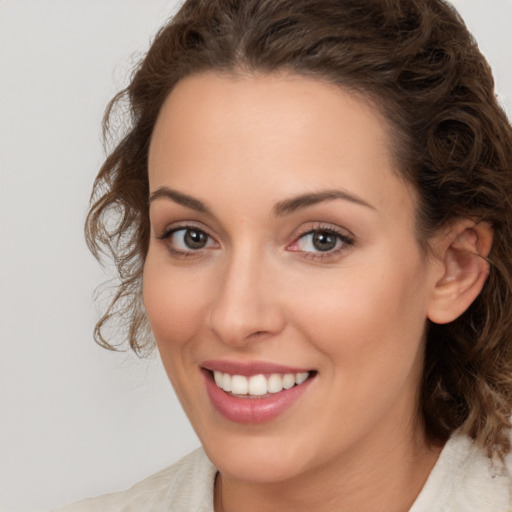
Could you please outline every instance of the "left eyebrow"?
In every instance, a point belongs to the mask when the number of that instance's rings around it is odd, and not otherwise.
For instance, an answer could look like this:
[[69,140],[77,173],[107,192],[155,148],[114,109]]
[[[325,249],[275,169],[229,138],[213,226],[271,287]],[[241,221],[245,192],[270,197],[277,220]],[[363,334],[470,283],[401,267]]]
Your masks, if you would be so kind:
[[275,215],[279,217],[287,215],[307,207],[326,201],[338,199],[344,200],[375,210],[375,207],[357,196],[342,190],[327,190],[319,192],[303,194],[289,199],[278,202],[273,209]]

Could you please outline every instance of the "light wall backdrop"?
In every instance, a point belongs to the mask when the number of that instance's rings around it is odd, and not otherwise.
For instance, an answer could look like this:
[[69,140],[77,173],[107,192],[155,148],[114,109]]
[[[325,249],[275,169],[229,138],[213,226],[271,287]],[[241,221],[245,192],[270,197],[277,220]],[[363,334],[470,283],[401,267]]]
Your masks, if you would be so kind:
[[[182,411],[156,356],[141,361],[129,353],[112,353],[97,347],[92,339],[92,329],[98,313],[92,298],[95,287],[107,277],[86,249],[83,237],[83,225],[92,181],[103,157],[100,126],[104,106],[113,94],[127,83],[131,66],[145,50],[158,27],[176,10],[179,0],[0,0],[0,509],[5,512],[43,511],[89,496],[122,489],[173,462],[199,444]],[[512,0],[454,0],[494,68],[499,96],[511,117],[512,105]]]

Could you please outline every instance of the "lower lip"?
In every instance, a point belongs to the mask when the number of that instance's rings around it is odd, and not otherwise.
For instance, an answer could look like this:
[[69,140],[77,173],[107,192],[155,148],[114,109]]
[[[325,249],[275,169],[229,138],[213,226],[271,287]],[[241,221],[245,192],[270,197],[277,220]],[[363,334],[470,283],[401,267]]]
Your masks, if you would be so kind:
[[260,398],[238,398],[227,393],[218,387],[213,380],[210,372],[206,370],[201,370],[205,379],[207,391],[212,403],[219,413],[227,419],[236,423],[255,424],[262,423],[274,419],[283,413],[295,403],[299,399],[309,386],[313,378],[309,378],[303,383],[286,390]]

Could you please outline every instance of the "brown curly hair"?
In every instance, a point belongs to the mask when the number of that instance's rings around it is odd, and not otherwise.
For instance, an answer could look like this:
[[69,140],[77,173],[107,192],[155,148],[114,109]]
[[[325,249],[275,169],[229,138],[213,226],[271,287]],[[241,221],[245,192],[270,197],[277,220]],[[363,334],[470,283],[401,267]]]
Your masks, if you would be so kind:
[[448,325],[429,324],[420,406],[431,439],[443,441],[458,427],[491,453],[502,456],[511,450],[508,434],[512,397],[512,129],[495,96],[491,70],[456,10],[442,0],[189,0],[157,34],[150,49],[136,69],[130,85],[112,100],[105,115],[104,128],[107,137],[111,121],[120,108],[130,115],[130,125],[122,139],[109,154],[96,179],[85,229],[89,247],[99,259],[104,253],[113,257],[120,278],[113,300],[94,330],[96,342],[109,349],[120,348],[108,342],[104,330],[114,319],[125,321],[129,346],[141,356],[153,343],[141,299],[142,274],[149,236],[147,156],[153,128],[163,102],[179,80],[194,73],[211,70],[222,73],[287,71],[325,80],[368,98],[379,106],[393,128],[394,149],[402,176],[415,186],[420,198],[417,221],[418,241],[427,249],[429,235],[456,218],[483,220],[493,225],[495,237],[490,257],[491,271],[482,293],[462,316]]

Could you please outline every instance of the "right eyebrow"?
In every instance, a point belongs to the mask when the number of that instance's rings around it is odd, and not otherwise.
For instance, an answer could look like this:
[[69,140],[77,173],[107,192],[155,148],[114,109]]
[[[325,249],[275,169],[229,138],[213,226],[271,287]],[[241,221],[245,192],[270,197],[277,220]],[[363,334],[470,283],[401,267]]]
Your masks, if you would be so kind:
[[203,213],[211,214],[210,210],[204,203],[193,197],[164,186],[159,188],[150,194],[149,201],[150,204],[156,200],[164,198],[191,209]]

